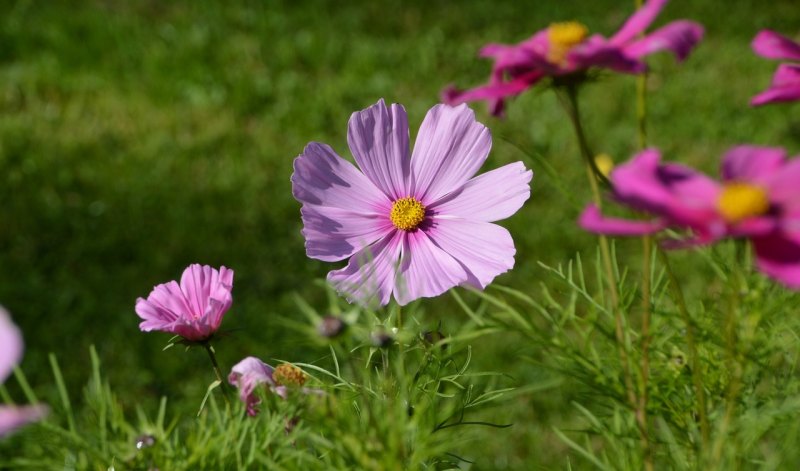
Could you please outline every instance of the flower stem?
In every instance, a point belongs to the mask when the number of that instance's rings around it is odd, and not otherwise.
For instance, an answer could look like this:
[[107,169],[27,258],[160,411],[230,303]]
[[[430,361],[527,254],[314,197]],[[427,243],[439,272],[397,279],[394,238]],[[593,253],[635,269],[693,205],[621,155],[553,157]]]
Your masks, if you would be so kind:
[[229,407],[230,405],[227,393],[227,389],[218,363],[216,357],[213,347],[208,342],[204,342],[203,346],[207,353],[212,364],[213,369],[217,379],[220,383],[220,387],[223,393],[223,397],[226,403]]
[[[599,242],[601,257],[607,281],[608,289],[611,300],[611,306],[615,321],[615,333],[618,347],[618,351],[623,371],[627,400],[635,411],[637,407],[637,401],[633,383],[627,349],[628,342],[625,334],[623,318],[619,306],[619,297],[616,278],[612,262],[608,239],[603,235],[599,235]],[[602,200],[597,179],[608,184],[608,180],[597,167],[582,127],[577,97],[577,89],[575,85],[571,84],[566,86],[566,98],[558,92],[558,97],[572,124],[577,138],[581,154],[585,161],[594,203],[600,208],[602,204]]]
[[698,413],[700,421],[701,437],[701,443],[700,450],[707,450],[706,446],[709,440],[709,427],[706,409],[705,392],[703,387],[702,370],[699,364],[699,360],[695,338],[694,325],[685,302],[683,293],[677,278],[672,269],[665,251],[659,249],[658,252],[667,274],[672,288],[673,298],[677,305],[686,327],[686,339],[689,352],[689,363],[698,404]]

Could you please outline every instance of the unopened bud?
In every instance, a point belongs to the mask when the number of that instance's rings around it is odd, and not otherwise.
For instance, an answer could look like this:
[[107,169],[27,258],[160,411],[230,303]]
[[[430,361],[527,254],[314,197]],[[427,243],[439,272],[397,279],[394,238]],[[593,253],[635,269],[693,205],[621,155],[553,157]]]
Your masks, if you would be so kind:
[[342,334],[347,327],[347,324],[339,317],[332,315],[326,315],[322,320],[318,326],[318,332],[320,336],[327,338],[335,338]]

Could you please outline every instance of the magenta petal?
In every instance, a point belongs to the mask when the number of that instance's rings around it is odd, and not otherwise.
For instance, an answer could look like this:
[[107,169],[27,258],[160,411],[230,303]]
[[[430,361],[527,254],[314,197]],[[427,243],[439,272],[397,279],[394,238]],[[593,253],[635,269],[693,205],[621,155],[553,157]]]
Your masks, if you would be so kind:
[[443,219],[434,220],[434,225],[428,232],[432,241],[467,269],[467,278],[466,283],[476,288],[482,289],[489,285],[495,277],[513,268],[516,250],[510,234],[507,230],[498,225],[474,220],[460,219]]
[[421,297],[432,297],[437,296],[467,280],[467,275],[463,266],[451,256],[435,245],[423,229],[405,233],[403,248],[400,265],[394,291],[395,298],[401,306]]
[[650,234],[666,229],[667,225],[664,221],[659,220],[647,221],[636,221],[614,218],[607,218],[602,215],[599,209],[594,205],[590,205],[584,210],[579,219],[579,224],[581,228],[588,231],[601,234],[620,236],[632,236]]
[[388,217],[391,207],[387,206],[384,214],[362,214],[338,208],[305,204],[301,209],[301,213],[303,224],[302,234],[305,239],[306,252],[309,257],[325,261],[338,261],[348,257],[385,236],[394,229]]
[[773,59],[781,59],[800,60],[800,44],[776,32],[769,30],[762,30],[756,36],[752,42],[751,46],[756,53],[763,57]]
[[232,304],[232,297],[231,292],[233,283],[234,271],[222,266],[217,270],[209,266],[202,266],[198,264],[191,264],[183,273],[181,279],[181,288],[187,300],[192,313],[197,314],[197,320],[211,327],[213,332],[219,327],[222,317]]
[[667,50],[672,51],[679,60],[683,60],[688,56],[691,51],[702,38],[704,33],[703,27],[694,22],[684,20],[680,20],[671,23],[653,32],[640,40],[634,42],[624,48],[625,53],[630,56],[638,58],[663,50]]
[[361,212],[365,214],[380,213],[391,203],[387,196],[380,190],[362,173],[356,169],[353,165],[337,155],[328,145],[313,142],[308,144],[301,155],[294,160],[294,172],[291,178],[293,196],[302,203],[333,207]]
[[568,57],[572,65],[571,71],[581,69],[587,69],[591,67],[602,67],[625,73],[642,73],[646,68],[646,64],[638,59],[626,55],[623,49],[611,44],[597,34],[584,43],[576,47],[569,53]]
[[723,157],[721,172],[722,179],[732,181],[738,180],[759,183],[763,183],[771,176],[782,167],[786,158],[786,153],[784,149],[776,147],[767,147],[743,145],[734,147],[727,151]]
[[388,304],[392,291],[399,262],[404,232],[397,230],[383,239],[353,255],[345,268],[329,272],[327,278],[330,283],[340,293],[346,296],[350,302],[357,302],[363,305],[369,305],[375,301],[382,305]]
[[11,320],[9,314],[4,308],[0,307],[0,384],[4,381],[21,359],[23,350],[23,342],[21,334],[19,330]]
[[750,105],[754,106],[758,106],[771,103],[776,103],[796,101],[800,100],[800,84],[777,87],[772,87],[752,98]]
[[349,146],[357,163],[366,176],[381,190],[393,200],[410,195],[409,131],[406,112],[402,105],[394,104],[387,108],[382,98],[374,105],[364,110],[353,113],[349,121],[347,138]]
[[650,26],[667,2],[667,0],[649,0],[631,16],[629,18],[616,34],[613,35],[609,40],[612,44],[621,45],[628,42],[637,36]]
[[504,219],[514,214],[530,196],[530,182],[533,176],[532,171],[526,169],[522,162],[516,162],[485,173],[471,179],[459,190],[448,195],[443,199],[429,206],[429,210],[437,216],[448,216],[472,219],[489,222]]
[[22,426],[31,422],[37,421],[44,417],[47,413],[47,407],[39,405],[18,407],[14,406],[0,406],[0,437],[8,434]]
[[475,119],[474,112],[464,104],[454,107],[439,104],[429,110],[419,130],[412,156],[411,162],[415,185],[412,194],[425,204],[431,204],[449,192],[459,188],[478,171],[486,159],[491,148],[491,136],[489,130]]
[[758,268],[767,275],[774,278],[788,286],[796,289],[800,288],[800,241],[793,240],[775,231],[770,236],[756,237],[752,239],[754,245]]
[[773,173],[765,183],[769,196],[770,201],[781,206],[784,213],[784,217],[793,217],[796,221],[800,211],[800,183],[800,159],[795,158],[785,164],[780,170]]

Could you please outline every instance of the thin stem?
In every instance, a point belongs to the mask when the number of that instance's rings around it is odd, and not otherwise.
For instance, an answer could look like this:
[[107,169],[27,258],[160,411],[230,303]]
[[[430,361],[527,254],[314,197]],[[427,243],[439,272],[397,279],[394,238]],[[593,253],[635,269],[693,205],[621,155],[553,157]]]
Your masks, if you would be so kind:
[[[627,398],[632,408],[636,410],[637,402],[627,350],[628,341],[625,334],[623,318],[619,306],[619,297],[616,278],[612,262],[608,239],[603,235],[599,235],[599,241],[601,256],[611,300],[611,306],[615,319],[615,332],[618,348],[618,352],[623,370]],[[597,167],[582,127],[577,97],[577,88],[573,85],[566,85],[566,100],[562,95],[558,95],[562,105],[571,121],[578,141],[580,150],[587,166],[587,172],[594,202],[599,208],[603,204],[597,179],[609,183]]]
[[213,347],[208,342],[204,342],[203,346],[207,353],[212,364],[213,369],[221,388],[226,405],[230,406],[230,405],[224,380],[218,363],[216,357]]
[[677,278],[672,269],[665,251],[659,249],[658,253],[667,273],[674,298],[686,327],[686,339],[689,352],[689,363],[691,370],[692,378],[698,403],[698,413],[700,421],[701,437],[701,443],[700,450],[707,450],[706,445],[709,440],[709,426],[707,417],[705,393],[703,386],[702,371],[699,362],[695,337],[694,325],[687,307],[683,293]]

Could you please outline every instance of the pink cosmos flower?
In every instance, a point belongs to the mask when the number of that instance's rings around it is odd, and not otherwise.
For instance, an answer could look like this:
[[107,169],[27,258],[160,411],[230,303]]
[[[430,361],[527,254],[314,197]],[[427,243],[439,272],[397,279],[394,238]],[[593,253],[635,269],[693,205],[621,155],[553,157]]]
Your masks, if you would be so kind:
[[274,368],[255,357],[250,356],[243,359],[233,367],[228,378],[230,384],[236,386],[239,390],[240,399],[245,403],[247,414],[254,417],[258,414],[258,406],[261,400],[256,391],[259,386],[263,385],[270,391],[283,399],[287,399],[291,390],[296,387],[304,394],[323,394],[321,390],[306,388],[302,387],[307,380],[307,375],[295,366],[287,363],[282,364]]
[[[779,65],[773,77],[772,82],[769,88],[752,99],[750,105],[757,106],[770,103],[794,101],[800,100],[800,63],[794,64],[785,63]],[[800,61],[800,43],[794,41],[773,31],[763,30],[757,34],[752,43],[752,47],[757,54],[763,57],[771,59],[784,59]]]
[[723,159],[720,183],[680,164],[660,164],[660,154],[654,149],[645,150],[613,171],[610,178],[616,199],[629,207],[653,215],[655,219],[633,221],[603,217],[596,206],[590,205],[580,217],[580,226],[590,231],[612,235],[637,235],[653,233],[669,227],[691,230],[692,235],[687,241],[673,242],[671,246],[678,247],[712,243],[724,237],[746,237],[754,244],[758,268],[768,275],[791,287],[800,288],[800,185],[800,159],[786,161],[786,152],[781,148],[738,146],[728,151]]
[[545,77],[559,77],[583,72],[591,68],[603,68],[625,73],[637,74],[646,71],[644,56],[665,49],[672,51],[680,61],[685,59],[693,48],[702,38],[704,30],[699,24],[684,20],[672,22],[644,37],[638,37],[654,20],[668,0],[648,0],[610,39],[598,34],[589,35],[586,27],[578,22],[553,23],[547,28],[538,32],[528,39],[515,45],[489,44],[482,48],[478,55],[494,59],[494,63],[488,84],[465,91],[458,90],[451,86],[443,91],[442,98],[445,103],[454,104],[477,100],[487,100],[492,114],[501,116],[504,106],[504,99],[522,93]]
[[[7,378],[21,358],[23,349],[22,337],[18,329],[12,322],[7,312],[0,306],[0,384]],[[46,413],[47,409],[40,405],[19,407],[15,406],[0,406],[0,437],[5,436],[23,425],[41,419]]]
[[218,330],[224,315],[233,302],[231,294],[234,272],[223,266],[218,270],[206,265],[192,264],[184,270],[179,285],[175,280],[155,287],[146,300],[142,298],[136,300],[135,312],[144,320],[139,324],[142,331],[158,330],[175,334],[193,342],[203,342]]
[[397,103],[387,107],[381,99],[376,105],[352,114],[348,127],[348,143],[359,169],[340,157],[328,145],[311,142],[294,162],[293,195],[301,202],[307,256],[324,261],[338,261],[350,257],[347,267],[328,273],[329,282],[352,301],[364,303],[376,298],[382,306],[388,303],[392,294],[401,306],[417,298],[437,296],[460,283],[483,289],[497,276],[513,267],[515,247],[508,231],[492,222],[513,215],[529,197],[532,174],[520,161],[472,178],[487,158],[491,145],[491,137],[487,128],[475,120],[474,113],[465,105],[454,107],[439,104],[429,110],[420,128],[413,151],[409,157],[409,130],[405,109]]

